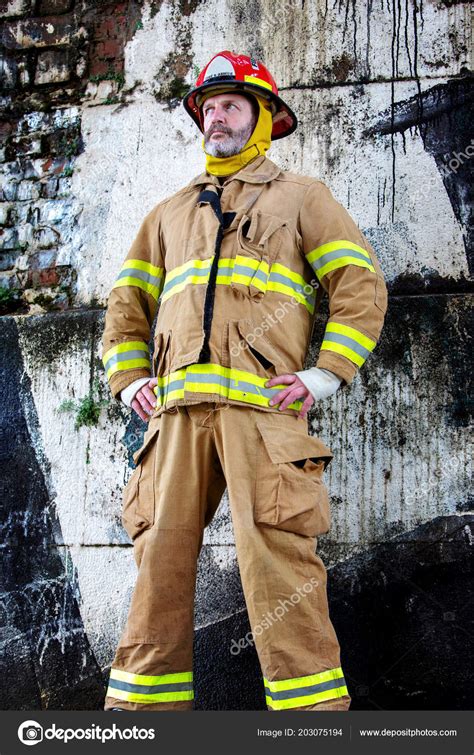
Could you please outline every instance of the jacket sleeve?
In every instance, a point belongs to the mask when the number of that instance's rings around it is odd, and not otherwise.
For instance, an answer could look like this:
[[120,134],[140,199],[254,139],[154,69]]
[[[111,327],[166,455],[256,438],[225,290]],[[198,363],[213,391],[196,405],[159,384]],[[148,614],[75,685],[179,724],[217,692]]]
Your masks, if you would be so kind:
[[150,333],[164,281],[164,254],[160,230],[161,205],[157,205],[144,219],[136,237],[118,273],[108,298],[102,342],[102,360],[111,392],[115,398],[119,398],[120,391],[139,378],[152,376],[149,349]]
[[300,223],[304,254],[315,275],[315,279],[329,296],[329,316],[316,365],[320,368],[330,370],[343,380],[342,385],[351,383],[358,371],[375,347],[381,334],[388,302],[387,289],[382,270],[372,247],[344,207],[333,196],[329,188],[322,181],[315,181],[309,188],[305,196],[300,215]]

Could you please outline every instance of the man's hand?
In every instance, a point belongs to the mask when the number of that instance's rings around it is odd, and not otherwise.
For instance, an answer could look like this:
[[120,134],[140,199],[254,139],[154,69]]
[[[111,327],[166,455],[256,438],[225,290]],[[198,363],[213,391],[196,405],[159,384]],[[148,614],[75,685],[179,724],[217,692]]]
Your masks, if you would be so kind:
[[299,412],[293,409],[289,410],[295,415],[304,419],[309,409],[315,400],[312,395],[297,375],[293,374],[283,374],[270,379],[265,383],[265,387],[271,387],[278,384],[288,384],[288,387],[283,389],[276,394],[269,402],[272,406],[281,402],[281,404],[278,408],[280,412],[287,408],[289,404],[298,399],[304,398],[302,406]]
[[149,380],[142,388],[137,391],[134,398],[131,403],[131,407],[138,415],[144,421],[148,422],[153,411],[156,405],[156,396],[153,391],[153,387],[157,385],[157,378],[155,377]]

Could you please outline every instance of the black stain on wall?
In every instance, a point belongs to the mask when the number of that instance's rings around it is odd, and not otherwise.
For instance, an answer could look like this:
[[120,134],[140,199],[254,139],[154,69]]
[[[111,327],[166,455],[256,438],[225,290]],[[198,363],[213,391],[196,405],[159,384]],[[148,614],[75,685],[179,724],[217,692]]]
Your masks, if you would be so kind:
[[408,128],[418,127],[424,148],[435,160],[448,195],[454,213],[463,230],[464,240],[470,276],[474,273],[474,220],[473,215],[474,181],[474,140],[472,126],[472,115],[474,95],[474,77],[470,74],[437,85],[405,101],[395,103],[386,111],[380,115],[375,125],[366,130],[363,135],[386,134],[404,133]]
[[[328,592],[331,618],[341,644],[341,662],[352,699],[351,710],[469,710],[474,694],[472,674],[474,652],[471,639],[474,628],[473,604],[473,569],[474,515],[439,517],[389,542],[379,545],[328,570]],[[261,672],[255,648],[250,644],[237,655],[230,654],[231,641],[243,638],[250,630],[247,615],[244,611],[195,632],[195,708],[205,710],[266,710]]]
[[[400,374],[409,377],[418,406],[429,404],[433,414],[433,428],[447,426],[468,427],[473,413],[473,378],[471,348],[471,334],[474,328],[471,295],[390,296],[383,330],[367,369],[362,368],[357,378],[363,382],[366,401],[371,399],[378,414],[383,414],[388,403],[392,398],[381,395],[380,376],[384,374]],[[317,317],[310,350],[306,362],[307,367],[316,364],[318,349],[322,341],[328,313],[326,298]],[[411,425],[414,409],[414,405],[407,405],[405,415],[399,419],[405,432]],[[310,418],[315,416],[320,424],[324,422],[324,407],[317,403],[310,408]],[[387,438],[387,448],[394,441],[392,435]],[[419,444],[420,440],[412,433],[413,444]],[[373,439],[367,438],[367,443],[373,446]]]
[[351,710],[470,710],[474,694],[474,683],[471,672],[474,660],[472,637],[474,628],[473,601],[473,565],[474,515],[438,517],[391,541],[376,546],[365,553],[335,567],[329,573],[328,585],[332,616],[342,648],[343,666],[352,698]]
[[[66,563],[62,559],[56,543],[60,530],[48,492],[44,475],[35,452],[28,427],[39,426],[19,346],[15,319],[6,317],[2,319],[0,396],[2,405],[0,433],[1,485],[1,512],[2,570],[1,574],[2,608],[2,653],[0,659],[0,707],[5,710],[52,709],[101,709],[104,692],[104,681],[87,639],[78,605],[78,588],[66,547],[63,551]],[[25,405],[28,412],[28,425],[25,416]]]

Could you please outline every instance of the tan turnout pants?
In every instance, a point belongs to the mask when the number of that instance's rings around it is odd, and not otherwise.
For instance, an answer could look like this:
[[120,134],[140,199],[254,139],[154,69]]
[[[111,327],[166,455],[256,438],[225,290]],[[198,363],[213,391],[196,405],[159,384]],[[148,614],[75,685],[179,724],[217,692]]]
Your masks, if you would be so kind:
[[178,406],[151,418],[141,450],[134,457],[138,464],[124,490],[122,521],[133,542],[138,574],[125,627],[112,664],[104,709],[184,710],[193,708],[193,627],[196,568],[205,528],[211,521],[227,484],[239,569],[252,632],[262,672],[268,710],[348,710],[351,701],[340,664],[340,647],[328,613],[325,566],[316,552],[317,536],[330,528],[330,512],[326,487],[322,478],[332,453],[319,439],[308,434],[307,420],[291,415],[227,403],[203,402]]

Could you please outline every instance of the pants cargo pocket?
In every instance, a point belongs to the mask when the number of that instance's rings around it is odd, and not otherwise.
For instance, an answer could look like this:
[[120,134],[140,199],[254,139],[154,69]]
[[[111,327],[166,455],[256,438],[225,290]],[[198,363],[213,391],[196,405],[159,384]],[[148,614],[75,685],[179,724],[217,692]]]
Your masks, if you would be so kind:
[[153,525],[155,513],[155,484],[156,462],[156,444],[161,422],[161,416],[151,418],[141,448],[133,455],[136,467],[123,490],[122,497],[122,523],[132,542],[145,530]]
[[324,471],[332,458],[332,452],[317,438],[306,434],[303,428],[301,430],[265,421],[256,423],[259,435],[254,506],[254,519],[257,524],[269,526],[306,536],[312,537],[326,533],[330,530],[331,519],[328,492],[323,480]]

